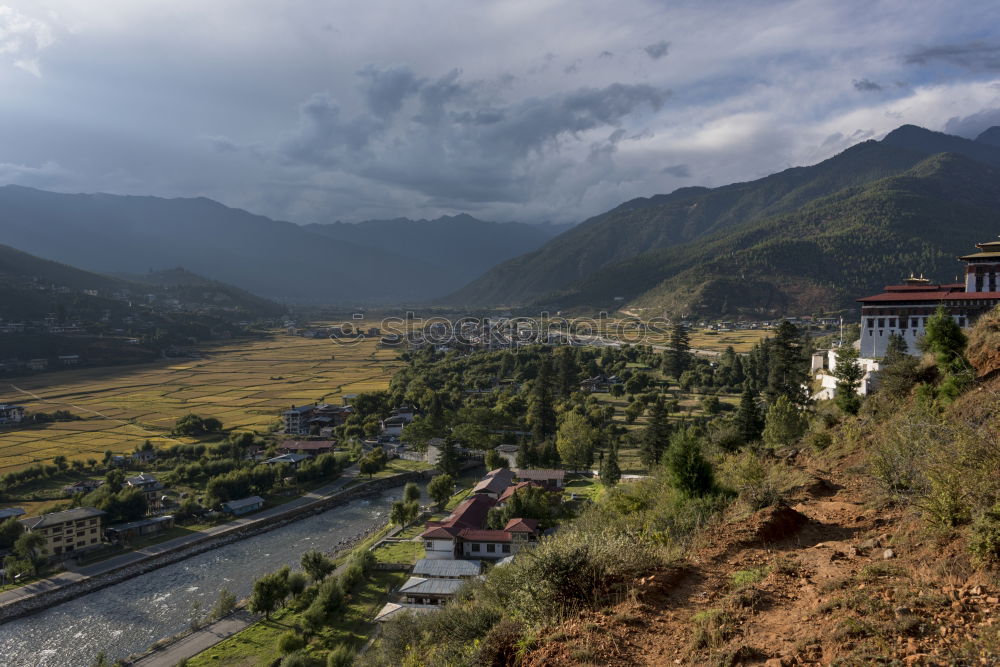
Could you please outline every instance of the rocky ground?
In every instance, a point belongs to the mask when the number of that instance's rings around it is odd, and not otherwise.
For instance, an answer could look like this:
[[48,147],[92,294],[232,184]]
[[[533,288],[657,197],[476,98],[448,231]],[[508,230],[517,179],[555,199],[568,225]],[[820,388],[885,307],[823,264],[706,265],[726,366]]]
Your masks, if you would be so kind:
[[810,482],[791,492],[784,505],[741,517],[732,517],[705,532],[681,564],[642,579],[634,593],[617,605],[595,612],[584,612],[547,632],[523,663],[534,667],[583,664],[606,665],[766,665],[770,667],[797,665],[1000,665],[1000,587],[996,575],[973,568],[960,541],[951,536],[931,533],[914,514],[880,496],[863,470],[860,453],[835,459],[800,455],[793,465],[809,476]]

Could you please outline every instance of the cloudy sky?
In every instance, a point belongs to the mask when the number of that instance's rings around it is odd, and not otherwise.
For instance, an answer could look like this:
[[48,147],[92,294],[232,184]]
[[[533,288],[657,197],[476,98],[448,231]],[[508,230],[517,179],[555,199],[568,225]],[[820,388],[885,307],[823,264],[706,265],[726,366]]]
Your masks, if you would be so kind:
[[0,181],[62,191],[209,197],[267,215],[300,223],[404,216],[428,217],[465,211],[490,220],[576,222],[625,201],[690,185],[712,186],[756,178],[787,167],[812,163],[906,123],[972,136],[1000,120],[1000,6],[994,1],[786,2],[526,0],[368,0],[362,3],[325,0],[0,0]]

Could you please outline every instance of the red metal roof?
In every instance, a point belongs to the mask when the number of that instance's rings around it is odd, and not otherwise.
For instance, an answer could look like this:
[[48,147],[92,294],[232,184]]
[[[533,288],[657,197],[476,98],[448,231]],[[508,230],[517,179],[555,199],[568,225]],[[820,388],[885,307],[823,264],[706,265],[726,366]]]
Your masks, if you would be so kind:
[[524,532],[533,533],[537,532],[538,525],[538,521],[533,519],[511,518],[504,528],[505,531],[514,532]]
[[485,542],[509,542],[513,539],[509,532],[502,530],[491,530],[465,529],[460,532],[459,536],[466,541]]
[[894,302],[901,301],[920,301],[939,302],[945,300],[965,300],[1000,299],[1000,292],[970,292],[936,290],[934,291],[908,292],[885,292],[881,294],[860,299],[857,300],[862,303]]

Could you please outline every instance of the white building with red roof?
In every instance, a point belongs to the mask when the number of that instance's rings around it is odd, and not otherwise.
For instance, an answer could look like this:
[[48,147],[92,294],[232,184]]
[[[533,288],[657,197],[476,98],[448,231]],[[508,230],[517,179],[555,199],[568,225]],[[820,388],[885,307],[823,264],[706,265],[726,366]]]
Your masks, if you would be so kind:
[[933,284],[928,279],[911,277],[902,284],[886,286],[882,293],[860,299],[861,307],[861,331],[859,357],[866,359],[877,359],[885,356],[890,335],[901,335],[911,354],[918,354],[917,342],[923,334],[928,320],[940,305],[963,328],[970,327],[978,317],[1000,304],[1000,240],[977,244],[979,251],[959,258],[965,265],[965,281],[961,283]]

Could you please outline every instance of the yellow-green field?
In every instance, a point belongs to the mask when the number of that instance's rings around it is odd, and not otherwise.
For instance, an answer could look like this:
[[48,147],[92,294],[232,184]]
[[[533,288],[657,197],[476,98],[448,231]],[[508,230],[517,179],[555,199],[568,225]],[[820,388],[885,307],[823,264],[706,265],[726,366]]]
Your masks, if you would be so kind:
[[178,441],[168,434],[177,418],[191,412],[220,419],[226,428],[266,431],[279,420],[279,412],[288,407],[317,401],[338,402],[341,395],[384,389],[402,363],[396,359],[399,350],[378,350],[376,338],[345,346],[329,339],[307,339],[278,333],[268,339],[237,341],[204,347],[202,359],[169,360],[140,366],[69,370],[7,380],[0,384],[0,403],[21,403],[31,412],[69,411],[83,419],[0,431],[0,473],[63,455],[71,459],[102,458],[104,450],[129,451],[146,438],[160,445]]

